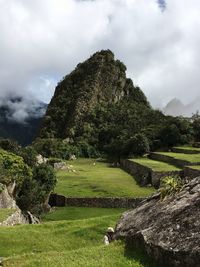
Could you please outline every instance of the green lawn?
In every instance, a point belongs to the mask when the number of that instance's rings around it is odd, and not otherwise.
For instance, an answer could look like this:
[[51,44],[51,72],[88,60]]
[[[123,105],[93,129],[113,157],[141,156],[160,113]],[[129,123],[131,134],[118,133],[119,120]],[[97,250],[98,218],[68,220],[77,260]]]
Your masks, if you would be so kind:
[[8,209],[0,208],[0,222],[2,222],[8,218],[9,216],[13,214],[15,210],[13,209]]
[[[57,172],[58,181],[55,190],[56,193],[71,197],[114,197],[112,196],[121,197],[144,197],[149,195],[154,192],[154,188],[149,188],[141,187],[138,185],[133,177],[119,168],[115,168],[109,167],[107,163],[101,162],[97,162],[91,159],[81,159],[68,163],[73,164],[73,168],[77,171],[75,173],[69,172],[62,170]],[[95,162],[95,166],[93,163]]]
[[191,163],[200,163],[200,154],[186,154],[182,153],[166,152],[155,152],[158,154],[164,155],[172,157],[176,159],[185,160]]
[[147,167],[151,169],[156,172],[161,172],[176,171],[180,171],[181,169],[173,165],[167,163],[154,160],[147,158],[139,158],[135,159],[129,159],[132,161]]
[[197,170],[200,170],[200,165],[196,165],[198,166],[189,166],[189,168]]
[[200,148],[198,148],[190,146],[178,146],[173,148],[188,150],[194,151],[198,151],[200,154]]
[[60,208],[56,208],[52,210],[53,211],[46,214],[43,216],[42,221],[46,222],[50,221],[73,220],[77,220],[86,219],[104,216],[115,215],[116,213],[116,215],[120,214],[125,211],[125,209],[113,208],[97,208],[83,207],[85,208],[79,207],[64,207]]
[[[72,208],[63,208],[55,211],[55,215],[51,214],[46,216],[45,220],[50,220],[51,215],[52,222],[45,222],[39,225],[23,225],[12,227],[0,227],[0,257],[4,257],[4,267],[91,267],[154,267],[151,261],[140,252],[125,249],[124,243],[119,241],[107,246],[103,246],[103,237],[108,226],[115,226],[116,222],[121,215],[121,211],[111,209],[98,211],[98,208],[91,210],[91,215],[93,218],[81,219],[79,218],[90,217],[87,208],[74,208],[74,214]],[[67,212],[69,211],[72,220],[67,219]],[[99,217],[95,217],[98,213],[102,215]],[[52,221],[56,219],[56,215],[58,221]],[[65,215],[67,220],[64,220]]]

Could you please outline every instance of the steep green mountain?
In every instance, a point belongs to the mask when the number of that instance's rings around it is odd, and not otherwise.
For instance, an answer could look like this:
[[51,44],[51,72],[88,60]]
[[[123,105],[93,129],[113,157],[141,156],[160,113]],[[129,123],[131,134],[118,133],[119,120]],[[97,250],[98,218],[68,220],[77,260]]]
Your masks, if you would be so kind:
[[[133,84],[132,80],[126,77],[126,68],[124,64],[115,58],[113,53],[109,50],[103,50],[92,55],[89,59],[79,65],[57,85],[54,95],[49,105],[38,137],[35,143],[37,150],[47,156],[68,157],[66,151],[83,156],[96,156],[101,152],[118,157],[124,155],[135,154],[139,155],[147,152],[149,148],[154,149],[167,144],[167,141],[163,137],[167,134],[161,134],[163,128],[175,123],[171,130],[176,135],[182,128],[182,123],[175,120],[171,122],[169,117],[164,116],[162,112],[152,109],[141,89]],[[181,138],[176,139],[175,143],[179,142]],[[55,152],[59,150],[59,153]]]
[[103,107],[108,108],[112,105],[118,103],[124,99],[130,98],[135,101],[142,103],[147,106],[149,106],[145,96],[138,87],[134,87],[132,81],[126,78],[126,68],[124,64],[118,60],[114,60],[114,54],[108,50],[95,53],[91,58],[80,64],[78,64],[75,70],[64,78],[57,86],[53,97],[50,103],[45,117],[43,123],[40,135],[43,138],[64,138],[69,137],[73,138],[76,137],[82,133],[81,128],[84,128],[89,115],[94,112],[97,107]]

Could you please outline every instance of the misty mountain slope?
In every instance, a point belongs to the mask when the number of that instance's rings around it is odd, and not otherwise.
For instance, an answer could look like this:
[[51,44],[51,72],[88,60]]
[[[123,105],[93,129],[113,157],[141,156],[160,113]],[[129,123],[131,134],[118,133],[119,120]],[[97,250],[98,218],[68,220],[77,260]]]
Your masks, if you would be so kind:
[[18,141],[21,145],[25,145],[30,144],[36,135],[40,124],[42,116],[43,116],[47,106],[46,104],[38,101],[28,100],[21,97],[16,97],[12,98],[10,97],[6,99],[0,99],[0,138],[9,138]]
[[194,114],[199,111],[200,111],[200,97],[197,97],[195,100],[190,103],[186,105],[183,104],[180,100],[175,98],[170,101],[164,108],[163,110],[166,115],[177,116],[191,117]]

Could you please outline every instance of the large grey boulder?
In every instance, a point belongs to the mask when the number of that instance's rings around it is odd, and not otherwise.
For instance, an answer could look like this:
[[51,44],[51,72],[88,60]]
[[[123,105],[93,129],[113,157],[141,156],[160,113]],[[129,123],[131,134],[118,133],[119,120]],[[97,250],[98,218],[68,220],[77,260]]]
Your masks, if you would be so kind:
[[16,209],[17,207],[16,203],[13,197],[13,193],[15,189],[15,182],[13,182],[13,183],[7,186],[3,184],[0,183],[0,208],[9,208]]
[[200,267],[200,176],[190,181],[180,192],[173,196],[169,196],[162,200],[161,201],[159,195],[146,199],[136,208],[130,211],[124,213],[116,226],[116,230],[115,239],[125,239],[128,245],[133,249],[137,247],[144,249],[146,253],[156,261],[161,267]]
[[29,211],[23,212],[18,207],[14,198],[14,193],[16,185],[14,181],[12,184],[6,185],[0,183],[0,208],[9,209],[13,210],[13,213],[7,218],[2,222],[0,222],[0,226],[13,226],[19,224],[38,224],[39,222],[38,218],[31,214]]

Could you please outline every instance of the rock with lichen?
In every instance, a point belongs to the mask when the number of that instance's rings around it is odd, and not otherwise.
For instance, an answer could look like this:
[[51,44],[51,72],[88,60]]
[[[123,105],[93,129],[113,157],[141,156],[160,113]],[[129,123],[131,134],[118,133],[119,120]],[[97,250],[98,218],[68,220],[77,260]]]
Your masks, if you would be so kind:
[[200,266],[200,177],[191,180],[188,184],[186,184],[180,192],[175,195],[169,196],[162,201],[158,195],[147,199],[139,205],[139,207],[124,213],[116,226],[116,230],[115,239],[125,239],[128,245],[133,249],[139,247],[146,251],[148,255],[155,259],[159,266],[166,267],[196,267]]

